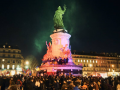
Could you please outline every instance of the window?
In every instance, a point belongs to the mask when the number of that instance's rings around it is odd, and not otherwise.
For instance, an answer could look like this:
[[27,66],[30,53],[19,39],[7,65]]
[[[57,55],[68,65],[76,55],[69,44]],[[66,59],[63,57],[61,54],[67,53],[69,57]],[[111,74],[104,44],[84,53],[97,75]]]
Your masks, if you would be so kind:
[[7,56],[10,57],[10,55]]
[[5,50],[2,51],[5,52]]
[[4,64],[2,64],[2,69],[4,69]]
[[15,58],[15,55],[13,55],[13,58]]
[[12,69],[15,69],[15,65],[12,65]]
[[85,63],[85,60],[84,61]]
[[7,63],[10,63],[10,60],[8,60]]
[[7,69],[9,69],[10,65],[7,65]]
[[97,59],[96,62],[97,64]]
[[3,63],[5,60],[6,59],[2,59]]
[[10,50],[7,51],[10,53]]
[[15,60],[13,60],[13,63],[15,63]]

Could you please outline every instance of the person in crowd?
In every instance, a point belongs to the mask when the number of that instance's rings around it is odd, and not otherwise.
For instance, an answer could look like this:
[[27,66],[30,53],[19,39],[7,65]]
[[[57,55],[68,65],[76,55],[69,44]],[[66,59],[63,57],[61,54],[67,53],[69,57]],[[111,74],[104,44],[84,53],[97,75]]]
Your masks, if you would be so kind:
[[64,81],[62,86],[61,90],[68,90],[68,86],[66,82],[67,81]]
[[39,90],[40,88],[40,83],[38,78],[35,83],[36,90]]
[[117,90],[120,90],[120,80],[117,85]]
[[95,81],[93,82],[95,90],[99,90],[97,83]]

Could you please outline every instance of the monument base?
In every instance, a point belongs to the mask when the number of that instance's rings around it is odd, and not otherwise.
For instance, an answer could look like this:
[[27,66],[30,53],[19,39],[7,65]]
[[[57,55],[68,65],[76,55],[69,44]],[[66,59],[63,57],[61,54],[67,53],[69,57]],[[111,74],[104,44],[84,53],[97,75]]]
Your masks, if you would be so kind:
[[[53,65],[55,64],[51,65],[42,65],[40,66],[40,70],[47,71],[47,73],[53,73],[53,71],[55,75],[56,74],[59,72],[59,74],[63,73],[64,75],[66,73],[67,74],[71,73],[72,75],[77,76],[82,76],[82,67],[74,65],[72,64],[74,63],[70,63],[66,65]],[[76,70],[76,74],[75,72]]]

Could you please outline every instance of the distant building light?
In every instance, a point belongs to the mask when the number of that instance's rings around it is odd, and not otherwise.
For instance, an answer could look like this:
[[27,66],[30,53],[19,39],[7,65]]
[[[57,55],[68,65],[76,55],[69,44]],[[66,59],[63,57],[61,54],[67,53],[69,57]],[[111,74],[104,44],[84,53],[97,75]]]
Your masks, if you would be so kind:
[[7,65],[7,69],[9,69],[9,66],[11,65]]
[[88,64],[88,59],[87,62]]
[[85,60],[84,61],[85,63]]
[[12,65],[12,69],[15,69],[15,65]]
[[2,69],[4,69],[4,64],[2,64]]
[[6,60],[2,59],[3,62]]
[[91,64],[91,59],[90,62]]
[[10,48],[11,48],[11,46],[7,46]]
[[5,45],[2,46],[5,48]]
[[90,67],[92,67],[92,64],[89,64]]
[[79,60],[78,58],[78,62],[81,62]]
[[82,60],[81,61],[82,63]]
[[94,64],[94,59],[93,62]]
[[111,66],[114,67],[114,65]]
[[97,64],[97,59],[96,62]]

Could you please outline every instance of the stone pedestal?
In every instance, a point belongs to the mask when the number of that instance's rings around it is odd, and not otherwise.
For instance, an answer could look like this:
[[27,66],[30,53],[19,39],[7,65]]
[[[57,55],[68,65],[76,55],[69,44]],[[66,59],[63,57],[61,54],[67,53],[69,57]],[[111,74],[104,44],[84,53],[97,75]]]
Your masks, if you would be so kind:
[[62,51],[59,49],[65,47],[66,43],[68,45],[66,49],[69,49],[69,40],[71,36],[70,34],[61,32],[57,32],[59,33],[55,33],[51,35],[50,36],[52,40],[52,55],[56,57],[60,57],[60,52]]

